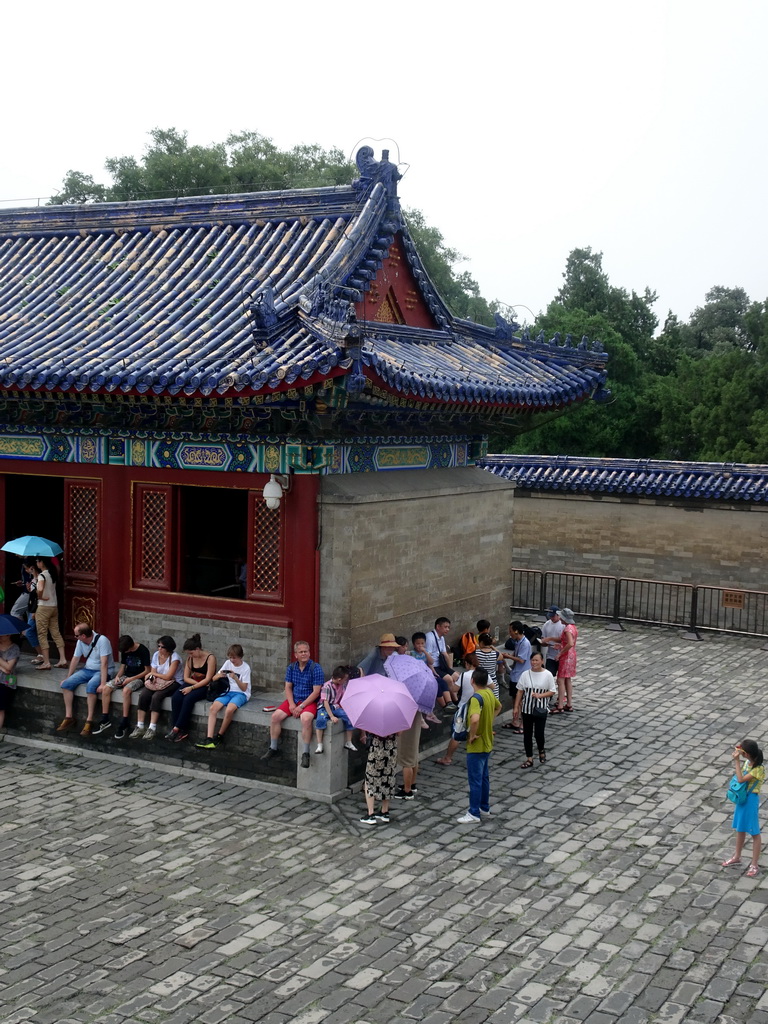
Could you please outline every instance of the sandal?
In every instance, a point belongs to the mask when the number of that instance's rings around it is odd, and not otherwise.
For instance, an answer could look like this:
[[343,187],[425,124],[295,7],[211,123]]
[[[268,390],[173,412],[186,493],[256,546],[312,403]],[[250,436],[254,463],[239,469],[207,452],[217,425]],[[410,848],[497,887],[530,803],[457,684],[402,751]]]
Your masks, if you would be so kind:
[[35,666],[36,670],[41,671],[47,670],[51,670],[52,668],[51,664],[41,664]]
[[553,715],[563,713],[564,709],[565,708],[558,706],[557,706],[550,708],[549,714]]
[[735,866],[741,864],[741,859],[736,857],[731,857],[731,858],[722,862],[722,866],[725,867]]
[[539,754],[539,759],[540,763],[545,763],[546,761],[546,755],[545,751],[540,751]]
[[452,760],[444,757],[439,759],[436,759],[434,763],[443,766],[449,766],[453,764]]
[[512,730],[516,728],[511,722],[510,722],[502,724],[502,728],[506,730]]
[[569,704],[566,704],[563,709],[564,712],[573,712],[574,710],[573,706]]
[[758,873],[758,866],[752,863],[745,874],[749,877],[755,877]]
[[520,769],[529,769],[533,767],[533,758],[529,758],[519,765]]

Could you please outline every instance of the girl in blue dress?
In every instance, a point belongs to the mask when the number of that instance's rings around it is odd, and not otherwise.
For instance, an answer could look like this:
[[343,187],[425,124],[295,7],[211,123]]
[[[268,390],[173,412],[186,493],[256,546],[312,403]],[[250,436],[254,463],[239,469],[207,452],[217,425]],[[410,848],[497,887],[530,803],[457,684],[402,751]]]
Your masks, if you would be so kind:
[[750,878],[758,874],[758,864],[761,845],[761,837],[758,817],[759,795],[765,776],[762,751],[754,740],[745,739],[733,751],[732,758],[735,776],[739,782],[748,782],[748,798],[743,804],[735,806],[733,818],[733,828],[736,832],[736,843],[734,855],[722,863],[724,867],[741,865],[741,854],[748,834],[752,837],[752,852],[751,863],[746,873]]

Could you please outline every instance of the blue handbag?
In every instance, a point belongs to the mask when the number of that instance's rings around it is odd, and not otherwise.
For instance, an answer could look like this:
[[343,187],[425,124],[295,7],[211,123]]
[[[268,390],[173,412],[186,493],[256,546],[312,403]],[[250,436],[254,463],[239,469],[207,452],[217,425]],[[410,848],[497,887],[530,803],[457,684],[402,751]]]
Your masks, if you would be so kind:
[[736,805],[742,805],[746,802],[749,792],[749,783],[746,781],[740,783],[734,774],[729,786],[727,793],[727,798]]

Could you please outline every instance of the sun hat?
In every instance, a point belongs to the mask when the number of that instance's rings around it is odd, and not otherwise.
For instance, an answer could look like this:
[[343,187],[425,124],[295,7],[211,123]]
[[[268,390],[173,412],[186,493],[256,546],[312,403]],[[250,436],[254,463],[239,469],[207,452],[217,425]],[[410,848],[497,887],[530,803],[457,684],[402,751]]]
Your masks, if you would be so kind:
[[574,613],[570,608],[564,608],[559,610],[559,614],[561,619],[566,625],[571,624],[575,624],[575,620]]
[[389,633],[382,634],[377,644],[378,647],[389,647],[396,648],[399,646],[393,634]]

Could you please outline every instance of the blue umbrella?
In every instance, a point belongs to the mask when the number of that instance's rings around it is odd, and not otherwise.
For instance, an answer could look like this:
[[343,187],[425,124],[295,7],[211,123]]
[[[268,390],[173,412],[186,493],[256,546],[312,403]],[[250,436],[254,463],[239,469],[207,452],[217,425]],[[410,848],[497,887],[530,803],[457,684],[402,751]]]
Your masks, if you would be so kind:
[[24,631],[29,628],[29,624],[23,620],[15,616],[8,614],[0,614],[0,636],[13,635]]
[[62,554],[63,549],[57,543],[38,536],[27,535],[6,542],[0,549],[24,557],[37,557],[41,556],[50,557]]

